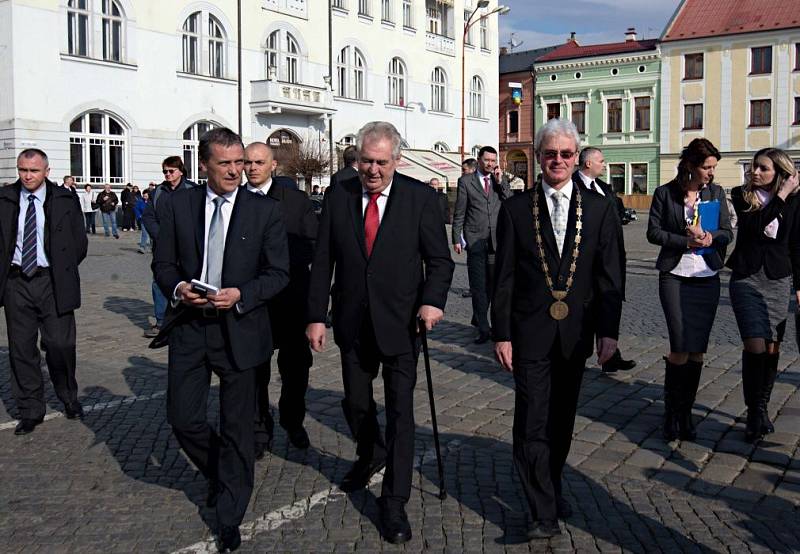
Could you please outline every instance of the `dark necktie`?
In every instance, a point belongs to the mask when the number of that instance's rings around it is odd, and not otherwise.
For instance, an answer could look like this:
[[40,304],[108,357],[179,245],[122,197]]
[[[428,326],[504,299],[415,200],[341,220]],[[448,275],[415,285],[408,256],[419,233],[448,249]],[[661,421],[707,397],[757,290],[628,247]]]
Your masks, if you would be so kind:
[[590,189],[596,192],[598,192],[598,188],[596,183],[595,180],[592,180],[590,184]]
[[485,175],[484,180],[484,191],[486,196],[488,197],[490,192],[490,177]]
[[25,275],[30,276],[34,273],[37,267],[37,228],[35,203],[36,197],[32,194],[28,194],[28,205],[26,213],[24,228],[21,261],[21,270]]
[[256,194],[263,196],[265,196],[265,194],[263,190],[261,189],[257,189],[256,192]]
[[370,257],[372,252],[380,221],[379,220],[379,211],[377,201],[380,196],[380,193],[368,193],[369,199],[364,218],[365,245],[366,247],[367,256]]

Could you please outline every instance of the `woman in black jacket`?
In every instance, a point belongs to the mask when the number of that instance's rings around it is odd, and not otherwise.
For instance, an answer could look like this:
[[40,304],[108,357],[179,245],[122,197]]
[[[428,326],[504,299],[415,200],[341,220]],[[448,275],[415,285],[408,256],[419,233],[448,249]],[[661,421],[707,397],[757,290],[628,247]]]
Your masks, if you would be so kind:
[[768,405],[777,372],[780,345],[785,331],[789,290],[797,291],[800,281],[800,222],[798,216],[800,197],[794,194],[798,188],[798,179],[792,159],[781,149],[765,148],[755,154],[747,183],[732,190],[731,197],[738,219],[738,231],[736,247],[726,265],[732,269],[729,291],[732,305],[743,342],[742,365],[743,390],[747,413],[745,441],[752,442],[775,430],[768,416]]
[[[666,360],[663,437],[670,442],[679,437],[684,440],[694,440],[696,433],[692,418],[692,409],[698,389],[703,360],[719,301],[720,289],[719,271],[723,266],[727,246],[733,238],[725,192],[720,186],[713,183],[714,172],[721,155],[711,142],[703,138],[696,138],[681,153],[677,176],[673,181],[656,188],[650,210],[647,234],[648,241],[661,246],[656,265],[659,270],[659,294],[669,333],[670,353]],[[719,225],[708,222],[698,220],[699,204],[706,201],[719,202]]]

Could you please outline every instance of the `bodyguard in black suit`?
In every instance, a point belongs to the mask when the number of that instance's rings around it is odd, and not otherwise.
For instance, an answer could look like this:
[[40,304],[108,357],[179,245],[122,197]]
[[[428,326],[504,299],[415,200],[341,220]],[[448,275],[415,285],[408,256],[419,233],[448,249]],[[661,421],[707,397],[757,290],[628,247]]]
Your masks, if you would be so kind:
[[[404,543],[412,537],[404,507],[410,496],[414,446],[413,392],[416,383],[417,343],[417,318],[430,330],[442,318],[454,266],[449,253],[445,229],[434,190],[424,184],[395,172],[400,155],[401,137],[393,125],[385,122],[370,122],[359,131],[359,177],[337,183],[326,191],[311,277],[307,336],[313,349],[319,352],[325,347],[325,324],[329,293],[333,295],[333,332],[341,353],[345,397],[342,403],[346,419],[357,444],[358,459],[339,487],[346,493],[365,487],[372,475],[386,465],[380,501],[382,534],[389,542]],[[381,437],[371,386],[382,363],[386,402],[386,442]],[[331,277],[336,281],[330,293]]]
[[0,305],[5,306],[13,392],[21,419],[14,434],[22,435],[32,432],[45,416],[44,386],[40,366],[40,355],[36,335],[41,332],[47,366],[57,396],[64,403],[66,418],[83,417],[83,410],[77,398],[76,365],[76,332],[74,312],[81,305],[79,265],[87,254],[87,242],[82,211],[76,195],[69,188],[63,188],[48,180],[49,168],[47,155],[39,149],[25,149],[17,157],[18,180],[13,185],[0,188]]
[[492,310],[497,356],[503,367],[514,374],[516,392],[513,437],[514,462],[527,498],[534,522],[529,538],[546,538],[560,533],[556,517],[569,517],[572,508],[561,495],[561,475],[570,447],[581,381],[586,360],[593,350],[592,337],[596,331],[598,359],[601,364],[609,359],[616,349],[622,298],[616,216],[610,204],[598,195],[582,191],[572,180],[579,139],[573,123],[553,118],[536,133],[535,147],[542,170],[542,181],[533,188],[504,202],[498,220],[497,279]]
[[[289,258],[285,228],[278,203],[240,188],[245,151],[238,135],[225,128],[216,128],[201,136],[198,150],[199,160],[208,177],[208,185],[179,190],[164,198],[166,204],[159,208],[160,232],[154,253],[153,270],[157,282],[167,298],[173,299],[162,330],[151,346],[169,342],[168,395],[168,419],[182,448],[209,481],[208,506],[216,505],[220,551],[235,550],[240,543],[239,526],[247,508],[254,482],[254,439],[255,369],[268,363],[273,348],[266,303],[288,283]],[[220,379],[220,427],[218,435],[206,419],[206,406],[212,370]],[[219,292],[205,297],[192,289],[191,280],[195,278],[219,288]]]
[[[290,284],[268,302],[272,331],[273,345],[278,351],[277,362],[282,382],[279,404],[280,424],[287,432],[290,442],[297,448],[308,448],[310,442],[303,424],[306,411],[305,396],[308,386],[309,370],[313,362],[311,351],[305,335],[307,320],[306,311],[314,240],[318,230],[318,220],[311,202],[304,192],[298,190],[294,181],[287,177],[270,177],[276,165],[271,147],[261,142],[254,142],[245,149],[245,171],[248,179],[247,190],[271,198],[279,203],[288,236],[290,264]],[[257,369],[258,383],[256,409],[256,458],[261,459],[271,443],[274,425],[269,407],[268,385],[270,378],[270,366]]]
[[[626,255],[622,223],[625,209],[622,201],[616,193],[611,185],[601,180],[600,176],[605,174],[606,166],[602,151],[594,147],[587,147],[580,152],[578,163],[578,169],[573,175],[573,183],[585,190],[590,190],[606,198],[611,204],[618,217],[617,234],[620,253],[620,272],[622,279],[622,287],[623,301],[625,298],[626,268]],[[608,374],[620,370],[629,370],[636,366],[636,361],[623,359],[618,348],[611,359],[602,366],[602,370]]]
[[358,172],[356,168],[356,164],[358,159],[358,154],[357,149],[353,144],[344,149],[342,156],[343,156],[343,167],[331,175],[329,186],[332,186],[337,183],[351,179],[357,176]]

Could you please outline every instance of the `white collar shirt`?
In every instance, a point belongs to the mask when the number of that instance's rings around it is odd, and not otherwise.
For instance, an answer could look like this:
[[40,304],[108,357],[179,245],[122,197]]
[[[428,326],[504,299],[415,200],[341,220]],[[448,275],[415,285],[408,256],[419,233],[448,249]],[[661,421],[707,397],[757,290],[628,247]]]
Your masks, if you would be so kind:
[[272,178],[269,178],[260,188],[248,182],[247,185],[247,189],[250,191],[258,194],[260,191],[264,196],[268,194],[272,184]]
[[[44,204],[46,197],[46,183],[43,183],[33,194],[21,185],[19,201],[20,209],[18,221],[16,244],[11,264],[21,266],[22,258],[22,250],[24,235],[24,229],[28,206],[29,202],[35,202],[37,245],[37,265],[40,267],[49,267],[49,262],[44,248],[45,217]],[[35,200],[28,200],[31,193],[35,198]]]
[[[601,187],[597,184],[596,180],[586,175],[582,172],[578,170],[578,175],[583,182],[587,189],[593,190],[603,196],[605,196],[605,193]],[[592,182],[596,183],[594,187],[592,187]]]
[[[542,179],[542,184],[548,210],[548,214],[552,216],[553,206],[553,202],[552,198],[556,191],[556,189],[552,187],[543,180]],[[573,183],[571,179],[570,181],[560,188],[559,192],[566,196],[566,204],[562,207],[567,211],[564,213],[568,213],[570,203],[573,191]],[[561,200],[563,203],[563,198]]]
[[[201,281],[207,282],[207,253],[209,233],[211,222],[215,208],[214,199],[218,196],[208,185],[205,190],[207,190],[205,206],[204,235],[203,258]],[[221,214],[223,221],[223,236],[226,241],[231,217],[234,205],[238,191],[238,187],[231,192],[227,193],[221,196],[226,200],[220,208]]]
[[[382,221],[393,182],[392,180],[381,193],[377,200],[379,215],[379,222]],[[364,186],[362,184],[362,215],[365,216],[367,207],[369,202],[369,194]]]

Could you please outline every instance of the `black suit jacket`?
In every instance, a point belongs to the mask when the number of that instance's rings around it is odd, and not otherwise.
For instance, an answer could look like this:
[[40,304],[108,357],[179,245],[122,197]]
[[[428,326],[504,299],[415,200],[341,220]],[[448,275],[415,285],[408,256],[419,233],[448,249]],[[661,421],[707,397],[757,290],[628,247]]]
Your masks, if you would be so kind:
[[596,193],[582,193],[583,210],[581,243],[573,285],[565,301],[569,308],[569,315],[561,321],[553,320],[548,311],[554,300],[547,286],[535,237],[532,209],[534,193],[539,195],[541,230],[545,253],[555,288],[563,290],[569,271],[576,231],[576,192],[573,188],[569,211],[563,258],[559,257],[542,185],[504,201],[498,220],[498,247],[496,257],[496,286],[491,308],[495,341],[512,341],[515,359],[534,359],[547,357],[558,336],[564,357],[570,358],[578,347],[587,358],[593,351],[592,337],[595,331],[599,337],[617,338],[621,313],[622,294],[616,216],[609,202]]
[[[226,237],[222,273],[222,288],[237,287],[241,293],[241,299],[236,308],[224,311],[223,321],[227,343],[230,347],[235,368],[245,369],[266,363],[272,351],[270,321],[265,307],[268,300],[287,285],[289,277],[289,257],[285,227],[278,203],[271,199],[247,191],[245,187],[240,187],[235,200]],[[176,286],[181,282],[201,278],[204,252],[206,185],[179,190],[163,198],[159,212],[160,224],[159,239],[156,243],[152,268],[157,283],[166,297],[171,300]],[[202,317],[201,310],[179,303],[176,308],[169,307],[161,334],[151,343],[151,347],[163,346],[175,328],[193,319]]]
[[[311,278],[309,298],[309,322],[325,322],[327,313],[329,290],[333,297],[333,327],[335,340],[342,350],[350,349],[357,338],[365,312],[369,312],[380,352],[388,356],[412,352],[416,313],[420,305],[430,305],[444,309],[454,267],[450,254],[443,220],[436,193],[432,188],[414,179],[395,172],[386,207],[370,257],[366,256],[362,202],[362,186],[358,176],[342,182],[328,189],[325,195]],[[332,275],[336,280],[331,292],[330,286]]]
[[[666,184],[659,186],[654,193],[650,209],[647,233],[648,242],[661,246],[656,263],[657,270],[668,272],[675,268],[682,256],[688,252],[683,188],[674,180]],[[727,248],[733,237],[725,191],[721,186],[712,183],[700,191],[701,201],[720,200],[720,218],[718,230],[712,232],[714,252],[702,255],[711,269],[718,270],[723,267]]]
[[[615,193],[610,185],[599,179],[595,179],[595,183],[603,190],[606,201],[610,203],[614,212],[617,216],[617,235],[620,257],[620,272],[622,280],[622,287],[623,301],[625,297],[626,273],[626,252],[624,242],[624,234],[622,226],[622,216],[620,213],[620,206],[622,206],[622,211],[624,215],[624,206],[621,200]],[[581,188],[581,192],[590,192],[591,194],[600,195],[595,191],[590,191],[576,171],[573,175],[573,183]]]
[[[45,213],[44,246],[50,267],[56,307],[59,314],[63,315],[80,307],[81,303],[79,265],[87,255],[88,244],[85,228],[85,221],[81,207],[76,195],[68,188],[61,187],[47,179],[45,202],[43,208]],[[0,306],[2,306],[4,292],[16,245],[20,207],[20,192],[23,186],[19,180],[12,185],[0,188]]]
[[353,178],[358,176],[358,171],[352,166],[347,166],[340,169],[331,175],[330,186],[332,186],[336,183],[346,181]]
[[296,190],[299,190],[298,184],[295,180],[290,177],[286,176],[273,176],[272,179],[273,184],[277,184],[283,187]]
[[[797,290],[800,283],[800,221],[798,220],[800,207],[800,195],[790,195],[785,202],[776,196],[762,209],[749,211],[749,205],[743,197],[744,187],[737,187],[731,190],[731,199],[738,218],[736,245],[726,265],[741,276],[748,276],[757,272],[763,267],[767,276],[771,279],[779,279],[793,274],[794,289]],[[779,218],[779,226],[776,238],[772,239],[764,234],[764,228],[775,218]]]

